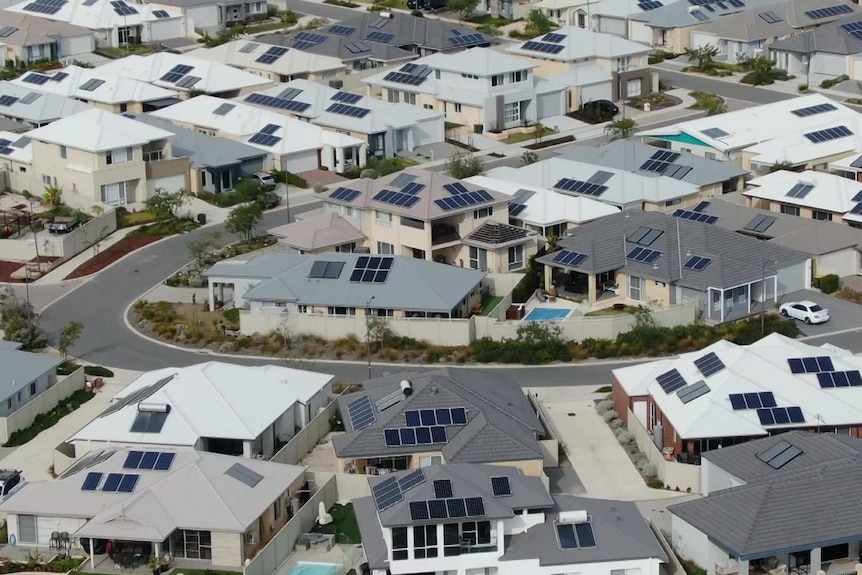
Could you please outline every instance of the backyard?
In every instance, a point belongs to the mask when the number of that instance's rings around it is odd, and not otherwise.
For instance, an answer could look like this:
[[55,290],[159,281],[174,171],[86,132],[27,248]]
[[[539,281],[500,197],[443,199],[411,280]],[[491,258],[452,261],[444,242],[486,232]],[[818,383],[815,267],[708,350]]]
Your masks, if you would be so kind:
[[357,544],[361,543],[361,538],[352,503],[345,505],[336,503],[327,511],[333,518],[332,523],[325,525],[315,525],[311,532],[318,533],[335,535],[335,542],[341,544]]

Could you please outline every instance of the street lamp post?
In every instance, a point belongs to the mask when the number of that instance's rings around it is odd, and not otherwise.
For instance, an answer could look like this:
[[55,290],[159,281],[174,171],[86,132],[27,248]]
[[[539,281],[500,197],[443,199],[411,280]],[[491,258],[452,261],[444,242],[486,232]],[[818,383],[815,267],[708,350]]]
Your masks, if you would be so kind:
[[370,307],[371,303],[375,298],[375,296],[371,296],[366,302],[365,310],[366,320],[366,348],[367,358],[368,378],[371,379],[372,375],[371,356],[370,333]]

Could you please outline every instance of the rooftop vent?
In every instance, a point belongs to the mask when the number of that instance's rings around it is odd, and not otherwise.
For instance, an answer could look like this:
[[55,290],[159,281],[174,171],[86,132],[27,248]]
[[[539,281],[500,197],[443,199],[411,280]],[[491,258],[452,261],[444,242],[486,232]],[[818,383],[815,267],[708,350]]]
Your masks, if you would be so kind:
[[411,382],[407,380],[401,380],[400,385],[401,389],[405,397],[411,396],[413,391]]

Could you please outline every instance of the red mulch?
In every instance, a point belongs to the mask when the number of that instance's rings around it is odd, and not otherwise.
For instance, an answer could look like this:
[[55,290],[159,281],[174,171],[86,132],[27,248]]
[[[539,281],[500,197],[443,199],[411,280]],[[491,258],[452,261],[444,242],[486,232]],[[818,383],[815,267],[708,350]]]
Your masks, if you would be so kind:
[[11,278],[11,274],[24,266],[23,262],[0,261],[0,282],[21,282],[21,280]]
[[83,277],[100,271],[111,264],[132,252],[161,239],[164,236],[136,235],[127,235],[115,244],[98,254],[94,257],[82,264],[63,279],[68,280]]
[[[40,263],[51,263],[62,258],[59,257],[51,256],[44,256],[40,255],[38,259]],[[35,257],[28,261],[33,264],[37,263],[37,258]]]

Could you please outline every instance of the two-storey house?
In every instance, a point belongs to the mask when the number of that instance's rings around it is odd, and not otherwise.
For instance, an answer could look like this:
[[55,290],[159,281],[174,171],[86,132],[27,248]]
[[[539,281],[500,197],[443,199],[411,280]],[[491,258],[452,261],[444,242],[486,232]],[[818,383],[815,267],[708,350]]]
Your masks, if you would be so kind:
[[430,572],[445,572],[460,575],[482,572],[500,575],[574,573],[638,573],[642,575],[657,575],[668,558],[634,503],[568,496],[551,496],[541,479],[523,474],[516,468],[491,465],[450,464],[432,466],[369,479],[373,495],[354,501],[365,556],[372,574],[411,575]]
[[95,108],[90,109],[29,132],[33,157],[32,175],[34,191],[46,186],[55,186],[62,189],[64,202],[73,207],[88,210],[94,205],[114,206],[139,203],[160,189],[170,192],[188,188],[189,158],[172,158],[171,141],[172,133],[131,119]]
[[27,85],[34,77],[47,78],[44,74],[33,72],[27,72],[22,77],[20,82],[16,83],[6,81],[0,82],[0,117],[34,128],[46,125],[56,120],[90,109],[88,105],[73,99],[53,94],[47,94],[37,91],[38,84]]
[[508,53],[520,56],[537,65],[534,73],[569,86],[568,110],[576,109],[586,102],[603,99],[612,100],[626,99],[653,92],[657,86],[657,76],[650,72],[648,65],[649,46],[628,40],[611,34],[596,32],[575,26],[569,26],[515,45],[507,49]]
[[33,15],[8,11],[4,11],[2,25],[0,25],[0,43],[5,45],[5,59],[18,63],[32,63],[43,60],[57,60],[64,61],[91,53],[95,48],[94,34],[91,30],[62,22],[49,20]]
[[565,113],[567,89],[563,84],[543,79],[533,75],[537,64],[487,48],[473,48],[456,54],[436,53],[404,65],[397,69],[368,77],[364,80],[376,92],[382,92],[384,101],[405,102],[443,113],[447,121],[480,131],[500,131],[540,122],[545,118]]
[[266,16],[268,12],[267,2],[260,0],[159,0],[151,4],[156,8],[181,12],[189,22],[189,30],[200,30],[215,34],[221,27],[229,27],[242,25],[252,20],[257,16]]

